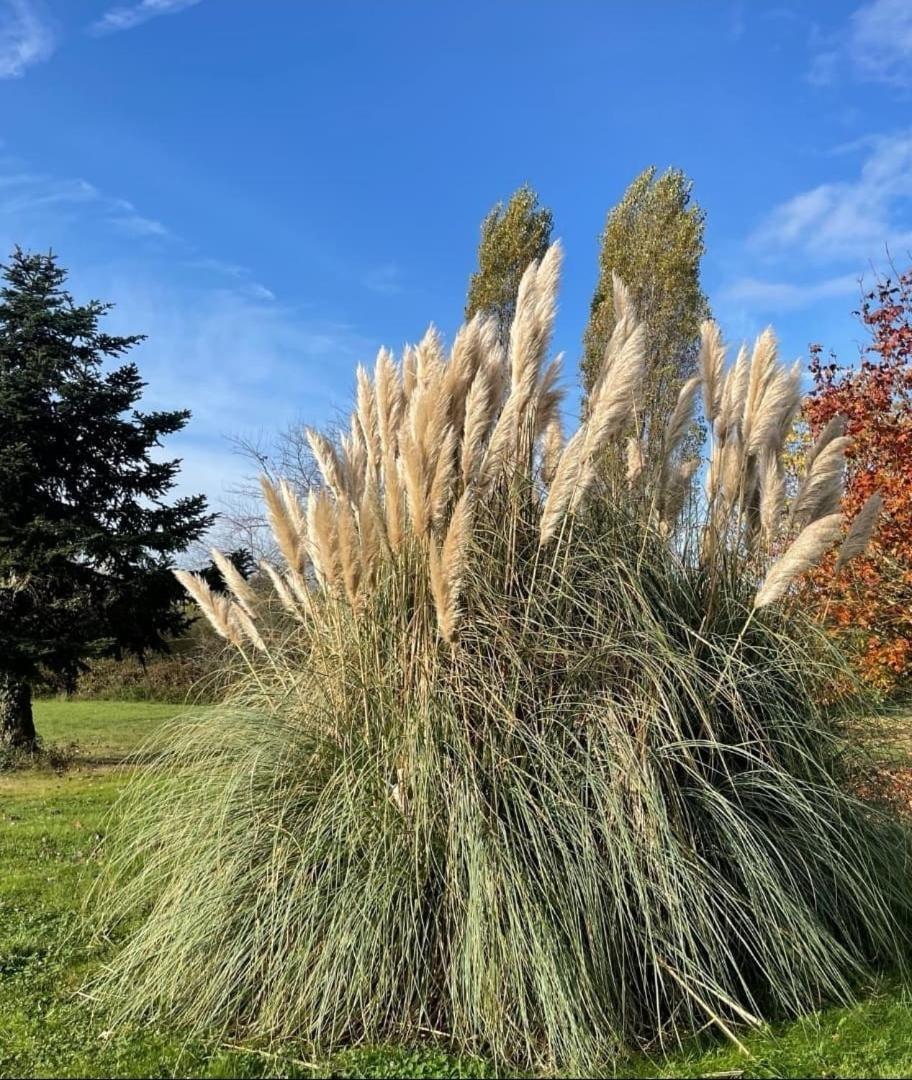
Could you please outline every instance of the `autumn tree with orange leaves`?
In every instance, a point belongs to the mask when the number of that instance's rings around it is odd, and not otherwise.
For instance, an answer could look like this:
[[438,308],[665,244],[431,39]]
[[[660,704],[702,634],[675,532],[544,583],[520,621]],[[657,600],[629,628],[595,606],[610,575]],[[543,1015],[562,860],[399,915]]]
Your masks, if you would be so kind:
[[869,550],[837,573],[833,558],[817,571],[811,586],[821,616],[857,659],[864,680],[885,693],[912,689],[912,270],[883,281],[864,298],[859,316],[872,337],[857,367],[842,367],[832,357],[825,359],[819,346],[812,347],[811,371],[814,384],[803,411],[811,436],[815,437],[833,417],[843,416],[853,444],[848,453],[848,474],[844,509],[849,519],[855,516],[872,493],[880,491],[884,506]]

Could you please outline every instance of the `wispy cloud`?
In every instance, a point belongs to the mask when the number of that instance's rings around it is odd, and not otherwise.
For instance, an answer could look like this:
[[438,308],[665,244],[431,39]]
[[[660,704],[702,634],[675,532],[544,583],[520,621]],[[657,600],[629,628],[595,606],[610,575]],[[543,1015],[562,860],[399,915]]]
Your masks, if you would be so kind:
[[93,33],[102,34],[118,32],[131,29],[161,15],[175,14],[201,2],[201,0],[142,0],[136,3],[115,7],[108,10],[89,28]]
[[907,0],[873,0],[856,11],[852,17],[850,45],[853,57],[860,73],[874,80],[902,85],[912,84],[912,4]]
[[270,289],[261,283],[252,279],[252,272],[248,267],[217,258],[206,256],[195,256],[185,261],[186,266],[195,270],[201,270],[231,279],[238,283],[237,287],[245,292],[247,296],[255,300],[266,301],[272,301],[276,299],[275,293]]
[[798,194],[773,209],[751,239],[755,249],[777,252],[797,252],[818,260],[851,259],[858,263],[882,256],[885,246],[901,250],[912,243],[912,129],[887,136],[873,136],[863,141],[867,151],[857,178],[824,183]]
[[831,300],[857,301],[861,291],[860,274],[868,267],[883,262],[887,251],[904,254],[912,245],[912,128],[887,135],[870,135],[835,148],[826,160],[848,177],[828,181],[798,192],[771,209],[748,239],[747,250],[752,257],[771,269],[768,276],[746,275],[732,280],[718,291],[721,301],[754,312],[796,311]]
[[184,458],[179,484],[181,492],[205,491],[218,506],[251,470],[251,463],[236,456],[236,438],[267,444],[291,423],[305,419],[318,425],[329,421],[345,397],[337,372],[349,372],[376,352],[376,344],[345,322],[318,318],[297,306],[255,296],[243,286],[178,288],[164,274],[152,273],[149,266],[119,263],[93,273],[87,285],[91,294],[112,298],[117,302],[109,321],[111,332],[148,334],[135,356],[148,385],[142,402],[146,408],[189,407],[193,416],[186,430],[168,442],[168,453]]
[[370,291],[386,295],[402,293],[401,268],[395,262],[389,262],[373,268],[365,274],[362,280],[363,285]]
[[[338,376],[373,356],[377,345],[342,318],[320,317],[305,305],[288,303],[255,279],[253,271],[239,263],[205,254],[164,224],[140,213],[132,202],[109,195],[84,179],[63,179],[36,172],[11,155],[0,153],[0,259],[14,242],[45,246],[52,235],[55,245],[91,235],[92,241],[76,262],[63,261],[70,268],[72,290],[78,297],[99,296],[116,302],[107,322],[111,332],[148,334],[135,356],[148,385],[142,402],[145,408],[189,407],[193,415],[189,427],[167,442],[166,455],[184,458],[178,486],[181,492],[205,491],[217,506],[252,468],[234,450],[234,437],[267,440],[306,414],[308,422],[325,423],[345,396]],[[123,244],[124,231],[141,243]]]
[[46,60],[53,54],[57,42],[55,30],[43,10],[35,0],[0,0],[0,78],[13,78],[22,76],[29,67]]
[[172,235],[169,229],[159,221],[145,216],[137,212],[135,207],[130,201],[122,199],[109,200],[110,206],[109,221],[121,232],[133,238],[152,237],[164,238]]
[[89,214],[131,238],[165,238],[174,236],[161,222],[140,214],[131,201],[107,195],[92,184],[81,178],[59,178],[18,168],[16,161],[0,159],[0,216],[8,222],[16,221],[21,228],[37,222],[45,225],[62,220],[82,220]]
[[849,299],[859,294],[859,281],[857,276],[842,275],[808,283],[798,283],[783,281],[767,281],[752,277],[746,277],[738,279],[722,289],[718,297],[725,303],[740,304],[752,309],[775,311],[794,310],[808,307],[822,300],[841,298]]
[[912,4],[907,0],[869,0],[854,11],[844,28],[828,35],[815,30],[812,40],[813,53],[808,74],[809,81],[817,85],[829,85],[837,82],[847,69],[860,79],[912,88]]

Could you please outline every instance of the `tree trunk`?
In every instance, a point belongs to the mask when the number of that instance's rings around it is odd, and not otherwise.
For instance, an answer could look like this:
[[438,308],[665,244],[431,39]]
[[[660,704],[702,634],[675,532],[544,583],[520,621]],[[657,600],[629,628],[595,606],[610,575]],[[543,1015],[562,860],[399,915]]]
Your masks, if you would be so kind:
[[0,672],[0,747],[10,747],[30,752],[36,749],[36,734],[33,721],[30,684],[4,672]]

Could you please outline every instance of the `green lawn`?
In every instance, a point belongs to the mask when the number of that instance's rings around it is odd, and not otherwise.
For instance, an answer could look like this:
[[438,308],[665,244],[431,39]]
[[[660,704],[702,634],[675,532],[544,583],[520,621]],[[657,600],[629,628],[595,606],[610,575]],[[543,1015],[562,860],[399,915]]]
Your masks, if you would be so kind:
[[35,721],[39,734],[46,742],[63,746],[74,744],[79,747],[79,756],[88,763],[109,764],[118,762],[137,749],[160,722],[189,711],[186,706],[160,703],[105,701],[69,701],[62,699],[37,701],[35,708]]
[[[59,776],[34,770],[0,775],[0,1076],[456,1076],[494,1075],[492,1070],[479,1061],[457,1060],[434,1048],[361,1050],[318,1064],[300,1059],[287,1047],[280,1056],[184,1040],[172,1031],[122,1029],[110,1017],[95,1014],[79,992],[89,972],[105,958],[80,941],[76,930],[80,901],[97,865],[95,852],[105,829],[105,815],[129,774],[104,764],[123,759],[163,720],[180,711],[178,706],[136,703],[46,701],[36,705],[36,724],[47,742],[79,744],[75,766]],[[750,1058],[725,1045],[698,1048],[663,1059],[637,1058],[605,1069],[605,1076],[895,1077],[912,1075],[912,997],[894,985],[873,991],[854,1008],[832,1010],[773,1032],[744,1035]]]

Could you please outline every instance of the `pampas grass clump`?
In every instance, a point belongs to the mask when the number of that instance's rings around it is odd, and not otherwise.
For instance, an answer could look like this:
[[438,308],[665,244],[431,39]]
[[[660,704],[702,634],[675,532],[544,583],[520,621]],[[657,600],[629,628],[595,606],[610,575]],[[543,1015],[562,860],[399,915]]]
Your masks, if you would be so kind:
[[[781,367],[769,332],[727,369],[719,330],[706,324],[699,380],[685,384],[656,469],[645,469],[635,410],[644,367],[644,331],[621,283],[616,281],[617,323],[582,426],[564,443],[559,426],[558,365],[548,361],[560,255],[556,246],[524,276],[506,356],[491,324],[477,317],[459,332],[448,358],[433,331],[398,362],[381,350],[373,377],[360,370],[351,427],[334,441],[314,432],[310,443],[326,483],[303,499],[287,484],[263,486],[282,567],[264,565],[260,588],[227,578],[234,597],[212,596],[196,578],[183,579],[215,627],[238,648],[234,686],[222,707],[167,732],[167,750],[130,785],[99,897],[103,924],[125,938],[98,989],[133,1019],[156,1015],[197,1029],[265,1039],[300,1038],[322,1051],[343,1043],[441,1035],[507,1063],[584,1068],[636,1041],[679,1037],[712,1024],[737,1039],[737,1027],[845,997],[872,965],[901,958],[908,944],[909,866],[906,836],[850,797],[840,779],[845,751],[838,712],[821,704],[843,663],[793,606],[793,582],[837,541],[839,433],[816,450],[791,513],[780,461],[798,401],[798,370]],[[713,440],[708,468],[680,457],[701,392]],[[845,554],[858,554],[865,522]]]

